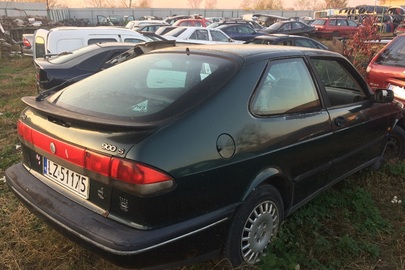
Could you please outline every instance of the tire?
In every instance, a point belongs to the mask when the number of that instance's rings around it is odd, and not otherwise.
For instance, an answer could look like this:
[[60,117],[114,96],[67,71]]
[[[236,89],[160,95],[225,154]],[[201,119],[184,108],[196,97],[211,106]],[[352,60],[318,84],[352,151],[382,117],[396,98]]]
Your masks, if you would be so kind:
[[405,133],[404,129],[399,126],[395,126],[393,130],[391,132],[387,140],[384,151],[383,158],[386,161],[394,159],[398,159],[401,160],[405,158]]
[[232,222],[224,249],[224,254],[229,260],[234,268],[244,264],[254,264],[260,261],[260,257],[266,254],[268,245],[276,234],[279,227],[284,218],[284,211],[282,198],[277,190],[273,186],[267,185],[259,187],[251,193],[237,211]]

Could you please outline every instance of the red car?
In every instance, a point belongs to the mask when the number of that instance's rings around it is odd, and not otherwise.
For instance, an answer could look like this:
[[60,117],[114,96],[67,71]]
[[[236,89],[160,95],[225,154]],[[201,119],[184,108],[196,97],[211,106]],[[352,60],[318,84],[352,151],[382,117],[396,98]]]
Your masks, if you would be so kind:
[[370,62],[366,70],[367,72],[366,79],[370,87],[374,90],[384,88],[392,89],[397,100],[398,100],[405,104],[405,35],[400,35],[395,38],[377,53]]
[[345,17],[334,17],[332,18],[320,18],[315,20],[311,25],[315,27],[315,36],[320,37],[326,38],[341,37],[346,37],[351,35],[357,32],[359,27],[359,24],[353,20],[349,19]]
[[204,27],[208,26],[211,22],[209,20],[203,19],[182,19],[177,21],[172,24],[174,26],[187,26],[200,27]]

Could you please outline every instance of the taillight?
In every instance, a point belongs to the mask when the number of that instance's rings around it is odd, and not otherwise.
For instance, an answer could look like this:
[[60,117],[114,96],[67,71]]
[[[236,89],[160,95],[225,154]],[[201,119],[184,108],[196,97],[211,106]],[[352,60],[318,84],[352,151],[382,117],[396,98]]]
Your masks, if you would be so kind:
[[31,48],[32,45],[31,44],[28,40],[29,39],[23,38],[23,46],[30,48]]
[[134,162],[117,158],[112,158],[111,171],[111,177],[118,180],[126,182],[132,184],[152,184],[172,180],[170,176],[156,170],[140,164],[134,163]]
[[[158,184],[164,182],[173,182],[173,179],[169,175],[148,166],[129,160],[105,155],[87,150],[83,148],[66,143],[37,131],[28,126],[21,121],[18,121],[17,127],[18,129],[18,133],[22,139],[48,153],[66,161],[79,166],[89,171],[102,176],[112,178],[119,181],[134,185],[143,185]],[[170,186],[173,184],[168,185],[166,183],[165,187]]]

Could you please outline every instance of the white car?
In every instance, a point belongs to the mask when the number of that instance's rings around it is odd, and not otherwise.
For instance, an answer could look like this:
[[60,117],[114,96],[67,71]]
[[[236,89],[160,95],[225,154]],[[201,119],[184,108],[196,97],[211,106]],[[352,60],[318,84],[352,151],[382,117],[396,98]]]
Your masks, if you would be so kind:
[[234,40],[231,38],[221,30],[213,28],[199,27],[178,27],[164,34],[163,37],[169,40],[184,41],[195,43],[204,44],[235,44],[242,43],[244,42]]
[[134,21],[129,21],[125,26],[125,28],[132,29],[130,30],[134,30],[134,28],[142,25],[151,24],[161,24],[170,25],[162,20],[132,20]]

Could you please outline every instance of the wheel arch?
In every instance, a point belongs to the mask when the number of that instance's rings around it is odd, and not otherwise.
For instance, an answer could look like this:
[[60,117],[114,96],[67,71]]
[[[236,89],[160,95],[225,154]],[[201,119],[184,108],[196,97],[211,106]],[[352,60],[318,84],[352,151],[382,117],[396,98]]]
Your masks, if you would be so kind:
[[284,174],[280,168],[274,167],[270,167],[263,170],[252,180],[243,197],[241,202],[245,201],[248,196],[258,187],[264,185],[270,185],[277,189],[281,196],[283,201],[284,208],[284,212],[287,213],[287,211],[291,206],[292,199],[293,193],[293,185],[291,180]]

